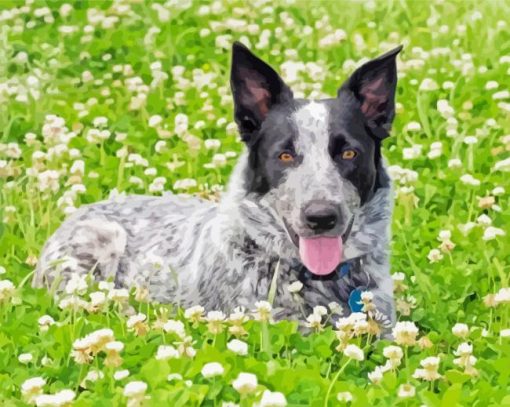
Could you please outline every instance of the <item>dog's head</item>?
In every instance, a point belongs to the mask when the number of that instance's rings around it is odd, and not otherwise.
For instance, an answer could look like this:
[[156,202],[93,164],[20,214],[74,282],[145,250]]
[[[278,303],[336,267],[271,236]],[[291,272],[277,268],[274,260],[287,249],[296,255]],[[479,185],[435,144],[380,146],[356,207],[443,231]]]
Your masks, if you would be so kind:
[[396,70],[396,58],[401,46],[360,66],[340,88],[336,98],[313,101],[294,98],[291,90],[271,67],[251,53],[243,44],[235,43],[233,47],[231,82],[235,107],[235,118],[242,138],[248,147],[249,167],[246,173],[247,191],[268,203],[288,237],[289,243],[294,244],[304,265],[313,273],[322,275],[331,273],[342,260],[343,246],[356,211],[371,199],[381,182],[382,169],[380,147],[382,140],[388,136],[395,112]]

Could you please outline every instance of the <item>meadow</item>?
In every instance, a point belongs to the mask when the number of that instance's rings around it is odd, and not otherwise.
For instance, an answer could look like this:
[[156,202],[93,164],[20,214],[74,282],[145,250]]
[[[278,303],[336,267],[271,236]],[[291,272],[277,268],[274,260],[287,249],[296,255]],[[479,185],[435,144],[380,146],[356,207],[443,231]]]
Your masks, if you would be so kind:
[[[0,405],[5,406],[104,406],[108,405],[233,406],[510,406],[510,210],[510,3],[506,1],[249,1],[194,2],[187,0],[149,1],[0,1]],[[59,296],[30,286],[41,246],[62,221],[81,205],[109,198],[121,200],[127,194],[183,193],[217,200],[243,147],[234,124],[228,77],[232,41],[240,40],[280,72],[296,95],[314,99],[332,96],[352,71],[363,62],[401,44],[397,114],[391,137],[385,141],[384,152],[396,190],[391,261],[398,315],[393,341],[372,339],[378,328],[371,323],[369,294],[364,299],[365,314],[343,319],[336,327],[327,324],[336,306],[319,307],[301,323],[314,332],[303,337],[296,322],[272,322],[269,298],[228,315],[196,306],[186,310],[149,302],[143,286],[130,291],[114,288],[111,283],[74,279]]]

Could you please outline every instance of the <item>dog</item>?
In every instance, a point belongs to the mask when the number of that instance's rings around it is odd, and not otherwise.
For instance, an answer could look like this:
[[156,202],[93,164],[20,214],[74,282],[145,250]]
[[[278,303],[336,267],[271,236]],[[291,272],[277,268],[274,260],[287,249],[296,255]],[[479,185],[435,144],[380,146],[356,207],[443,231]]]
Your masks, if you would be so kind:
[[[150,300],[187,307],[200,304],[207,310],[230,311],[238,306],[252,307],[256,301],[267,299],[273,281],[277,282],[273,308],[275,319],[299,319],[318,305],[341,304],[341,317],[361,310],[360,294],[368,289],[373,295],[373,302],[387,327],[395,322],[392,279],[389,270],[389,245],[393,198],[391,185],[381,153],[381,143],[389,135],[395,112],[395,96],[397,80],[396,58],[401,46],[359,67],[339,89],[335,98],[313,101],[295,98],[291,90],[274,70],[242,44],[233,44],[230,80],[234,103],[234,114],[241,138],[246,146],[234,170],[225,193],[218,204],[195,197],[184,197],[168,194],[161,196],[128,196],[122,201],[111,200],[83,206],[67,219],[44,246],[34,277],[33,286],[63,289],[73,273],[90,274],[97,280],[112,280],[117,287],[143,287],[148,289]],[[289,286],[296,281],[302,282],[302,289],[290,293]]]

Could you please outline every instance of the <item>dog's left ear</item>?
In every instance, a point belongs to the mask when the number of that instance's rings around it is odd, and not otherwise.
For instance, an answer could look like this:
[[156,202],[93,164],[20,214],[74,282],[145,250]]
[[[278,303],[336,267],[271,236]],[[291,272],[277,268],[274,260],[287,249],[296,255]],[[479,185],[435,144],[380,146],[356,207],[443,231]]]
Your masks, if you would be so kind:
[[275,71],[267,64],[256,56],[245,46],[239,42],[234,42],[232,50],[232,61],[230,82],[234,100],[235,120],[238,125],[242,139],[246,142],[250,141],[252,135],[259,130],[262,123],[265,119],[271,107],[286,100],[292,99],[292,92]]
[[359,107],[373,136],[379,139],[383,139],[389,136],[389,133],[395,113],[395,97],[397,78],[396,58],[398,54],[402,49],[402,45],[366,63],[356,70],[342,87],[338,91],[339,98],[343,92],[347,91],[351,92],[359,103]]

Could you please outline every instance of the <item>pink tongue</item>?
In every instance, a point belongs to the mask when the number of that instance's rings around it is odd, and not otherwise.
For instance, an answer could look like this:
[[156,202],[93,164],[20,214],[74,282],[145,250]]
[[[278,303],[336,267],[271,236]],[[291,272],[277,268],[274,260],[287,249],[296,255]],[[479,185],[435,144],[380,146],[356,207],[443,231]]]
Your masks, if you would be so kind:
[[326,275],[332,273],[342,260],[342,253],[343,249],[341,237],[331,237],[305,238],[299,237],[299,251],[302,262],[313,274],[320,275]]

